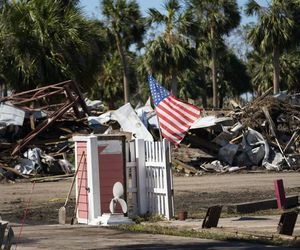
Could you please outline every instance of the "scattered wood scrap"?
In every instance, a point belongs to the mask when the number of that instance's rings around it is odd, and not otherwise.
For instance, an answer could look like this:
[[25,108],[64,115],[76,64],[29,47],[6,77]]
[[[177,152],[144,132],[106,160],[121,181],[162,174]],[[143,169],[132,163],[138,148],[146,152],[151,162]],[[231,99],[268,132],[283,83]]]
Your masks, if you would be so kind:
[[197,170],[195,168],[188,165],[176,159],[172,159],[172,162],[175,168],[176,168],[187,174],[196,174],[197,172]]

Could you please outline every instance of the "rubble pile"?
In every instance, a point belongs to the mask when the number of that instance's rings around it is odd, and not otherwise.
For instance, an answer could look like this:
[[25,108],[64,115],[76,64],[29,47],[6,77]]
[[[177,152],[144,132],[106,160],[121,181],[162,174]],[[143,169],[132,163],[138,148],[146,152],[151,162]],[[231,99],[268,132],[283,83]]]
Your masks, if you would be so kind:
[[266,107],[268,110],[279,134],[283,136],[285,134],[289,137],[295,131],[299,129],[300,115],[300,107],[290,104],[287,100],[281,100],[272,96],[268,96],[260,101],[254,103],[245,108],[240,118],[242,124],[246,127],[250,127],[256,130],[261,133],[265,136],[268,136],[268,133],[265,133],[265,126],[263,126],[266,119],[265,115],[261,107]]
[[[230,172],[244,169],[257,171],[258,170],[273,170],[277,171],[284,170],[300,170],[300,109],[299,102],[291,96],[286,96],[284,98],[269,96],[257,99],[243,107],[236,106],[233,111],[228,113],[225,117],[230,118],[232,123],[230,126],[230,120],[226,120],[227,125],[222,121],[221,117],[214,117],[215,124],[209,123],[201,128],[191,129],[189,134],[183,142],[190,147],[175,149],[173,155],[176,159],[183,163],[194,167],[194,173],[213,172]],[[187,152],[193,148],[198,148],[205,151],[212,159],[199,155],[186,160]],[[178,151],[182,151],[181,153],[184,157],[178,155]],[[183,167],[179,165],[179,170]],[[190,169],[186,172],[190,173]]]
[[[77,86],[72,80],[39,88],[32,90],[11,95],[0,99],[0,178],[13,179],[17,176],[27,177],[32,175],[41,174],[71,174],[73,166],[68,160],[68,155],[73,155],[73,146],[70,140],[74,133],[88,133],[92,132],[88,125],[86,117],[90,111]],[[95,103],[90,104],[95,106]]]
[[[149,99],[144,106],[140,105],[134,109],[129,102],[116,110],[103,113],[103,104],[99,101],[84,99],[77,86],[72,80],[15,94],[0,99],[0,178],[13,179],[17,176],[28,178],[28,176],[61,174],[68,175],[73,171],[74,149],[72,138],[75,134],[124,134],[128,141],[136,138],[151,141],[160,140],[159,125],[157,117]],[[172,162],[175,169],[179,172],[184,172],[188,174],[202,174],[206,172],[215,172],[224,173],[242,170],[253,171],[261,171],[300,170],[300,105],[296,95],[292,96],[287,94],[276,96],[271,96],[267,93],[242,107],[232,100],[233,107],[231,110],[203,111],[201,117],[193,124],[183,140],[178,146],[174,146],[172,152]]]

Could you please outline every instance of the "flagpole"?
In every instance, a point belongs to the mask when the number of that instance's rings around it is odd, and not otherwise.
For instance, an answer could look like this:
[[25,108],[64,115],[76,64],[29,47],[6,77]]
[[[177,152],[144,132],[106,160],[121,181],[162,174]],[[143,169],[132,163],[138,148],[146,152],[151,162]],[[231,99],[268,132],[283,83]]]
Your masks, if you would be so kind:
[[158,124],[159,128],[157,129],[159,129],[160,141],[163,141],[162,134],[160,126],[160,123],[157,115]]

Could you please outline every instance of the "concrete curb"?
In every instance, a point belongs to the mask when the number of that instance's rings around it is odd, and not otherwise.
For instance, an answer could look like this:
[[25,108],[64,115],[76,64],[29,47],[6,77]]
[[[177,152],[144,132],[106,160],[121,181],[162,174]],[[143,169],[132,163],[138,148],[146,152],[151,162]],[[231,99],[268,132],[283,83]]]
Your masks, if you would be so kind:
[[[275,199],[266,199],[268,200],[263,200],[259,201],[242,203],[238,204],[230,205],[225,206],[225,207],[229,213],[251,213],[262,210],[275,209],[277,209],[277,200]],[[295,196],[290,196],[286,197],[286,200],[287,208],[291,208],[296,207],[299,205],[299,199],[297,195],[293,195]]]

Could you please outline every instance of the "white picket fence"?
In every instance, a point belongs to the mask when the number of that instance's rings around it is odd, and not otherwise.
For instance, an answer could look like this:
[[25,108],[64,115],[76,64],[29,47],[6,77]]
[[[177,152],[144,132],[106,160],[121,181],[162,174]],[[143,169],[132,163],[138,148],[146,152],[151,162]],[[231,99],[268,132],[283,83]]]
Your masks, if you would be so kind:
[[172,218],[174,214],[173,183],[170,160],[170,144],[166,139],[161,142],[151,142],[139,139],[126,143],[126,160],[127,198],[129,210],[129,217],[149,213],[153,215],[160,215],[168,219]]

